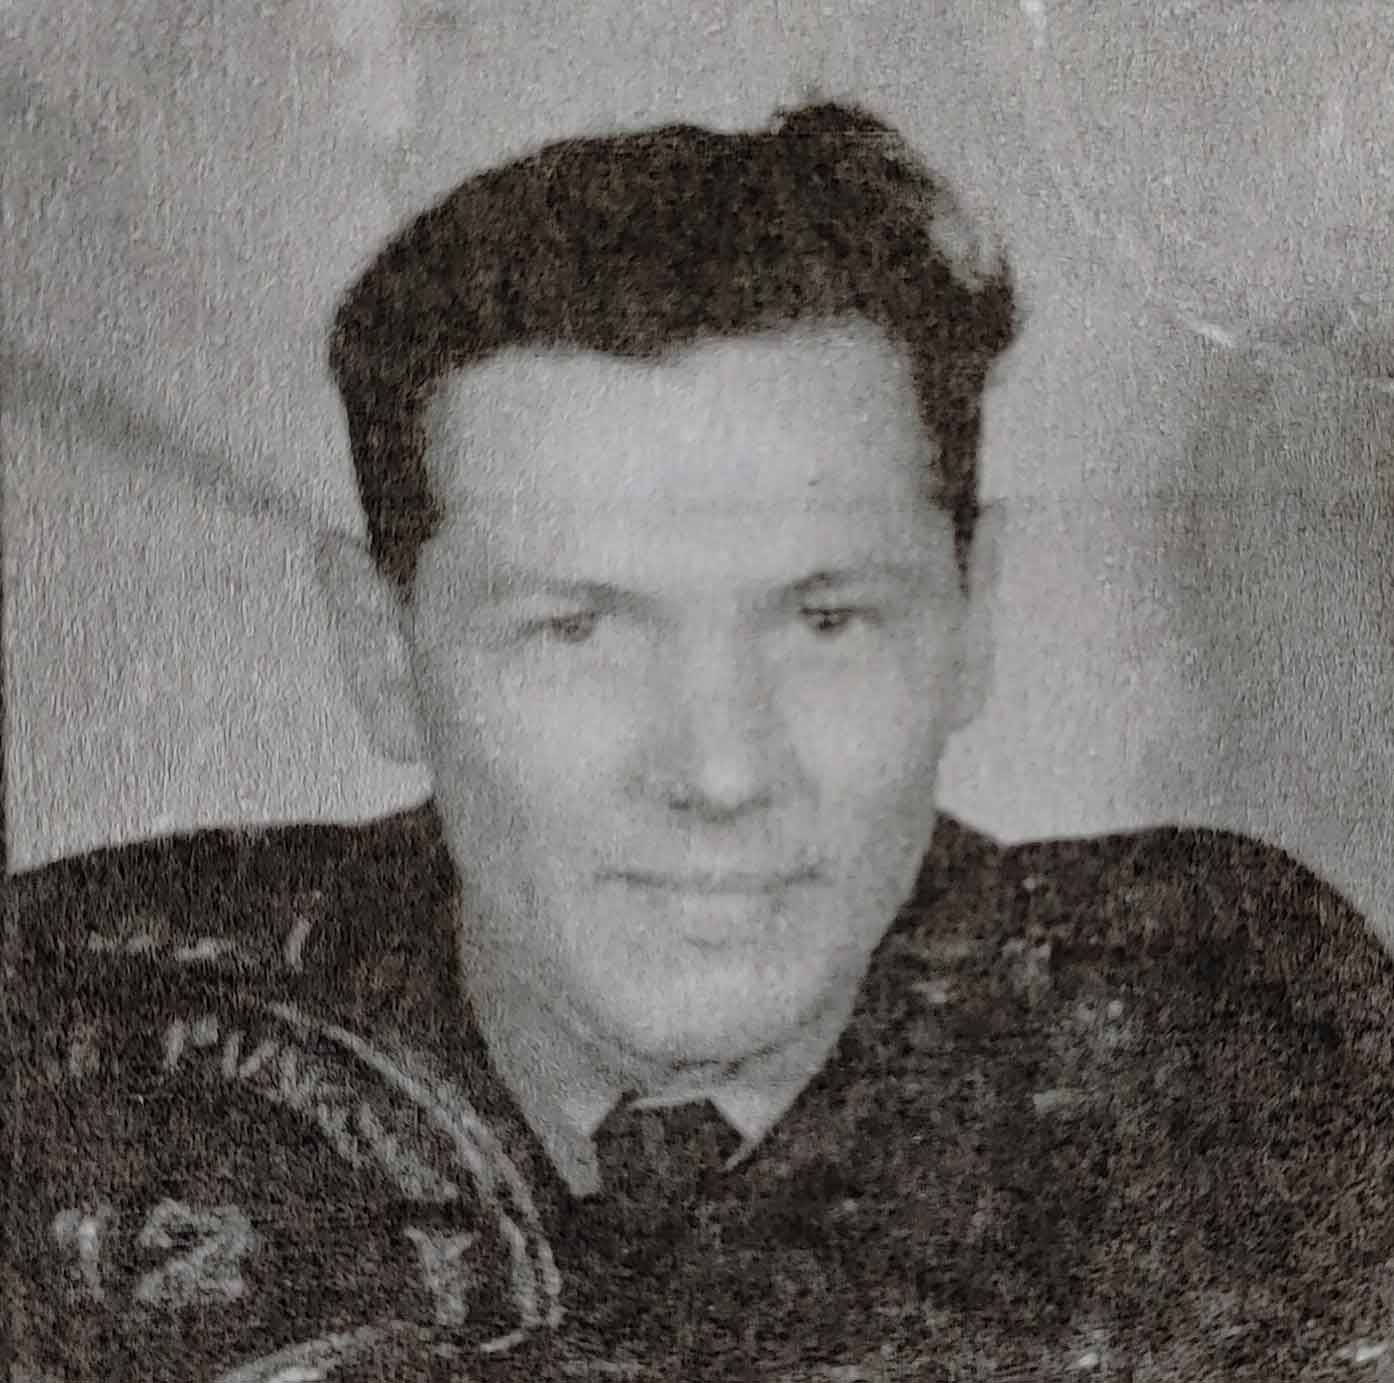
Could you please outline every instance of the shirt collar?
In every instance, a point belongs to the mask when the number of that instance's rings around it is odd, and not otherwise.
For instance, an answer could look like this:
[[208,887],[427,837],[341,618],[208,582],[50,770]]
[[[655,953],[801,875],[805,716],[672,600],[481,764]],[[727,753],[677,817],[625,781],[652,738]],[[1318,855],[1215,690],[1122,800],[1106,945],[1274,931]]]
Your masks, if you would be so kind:
[[[464,974],[463,983],[493,1066],[566,1185],[578,1197],[597,1193],[601,1188],[594,1144],[594,1133],[624,1093],[624,1083],[610,1076],[557,1022],[504,977]],[[757,1053],[720,1074],[646,1092],[636,1104],[658,1107],[708,1098],[741,1136],[742,1144],[727,1166],[737,1165],[755,1150],[826,1063],[852,1011],[855,986],[775,1048]]]

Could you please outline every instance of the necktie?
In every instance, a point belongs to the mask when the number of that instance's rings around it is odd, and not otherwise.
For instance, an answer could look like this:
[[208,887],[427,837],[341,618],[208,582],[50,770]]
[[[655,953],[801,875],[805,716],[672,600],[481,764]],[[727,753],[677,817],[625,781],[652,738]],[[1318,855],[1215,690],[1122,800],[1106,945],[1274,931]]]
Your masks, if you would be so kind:
[[718,1174],[741,1140],[708,1099],[670,1107],[642,1109],[624,1101],[611,1112],[596,1133],[595,1144],[605,1200],[646,1219],[665,1219],[693,1204],[706,1182]]
[[665,1108],[638,1109],[626,1100],[610,1112],[593,1139],[602,1182],[600,1194],[580,1202],[572,1241],[582,1254],[573,1310],[606,1348],[657,1358],[691,1350],[702,1304],[712,1300],[705,1281],[727,1261],[703,1196],[740,1140],[708,1100]]

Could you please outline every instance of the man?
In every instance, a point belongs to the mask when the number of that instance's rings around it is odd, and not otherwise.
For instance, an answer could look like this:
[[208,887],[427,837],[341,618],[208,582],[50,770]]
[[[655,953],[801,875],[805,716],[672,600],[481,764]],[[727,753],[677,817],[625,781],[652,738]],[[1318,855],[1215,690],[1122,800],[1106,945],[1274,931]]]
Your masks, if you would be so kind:
[[1011,285],[933,176],[872,116],[826,104],[788,113],[768,132],[723,136],[687,127],[559,144],[468,181],[386,247],[343,301],[332,343],[370,542],[326,538],[319,563],[356,701],[382,752],[432,766],[433,802],[371,827],[200,834],[53,866],[21,888],[22,964],[35,996],[19,1022],[21,1215],[10,1270],[31,1369],[259,1378],[452,1376],[901,1377],[1357,1378],[1383,1352],[1394,1283],[1388,1025],[1394,966],[1341,899],[1278,851],[1212,832],[1168,830],[1006,849],[934,811],[936,763],[987,695],[994,521],[975,504],[980,397],[1014,330]]

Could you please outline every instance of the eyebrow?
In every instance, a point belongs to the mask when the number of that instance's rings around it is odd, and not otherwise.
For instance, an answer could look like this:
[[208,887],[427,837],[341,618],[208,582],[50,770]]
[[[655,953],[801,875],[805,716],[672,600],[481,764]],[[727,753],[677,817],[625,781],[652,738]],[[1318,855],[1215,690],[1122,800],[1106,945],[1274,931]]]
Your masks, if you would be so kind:
[[[603,581],[534,577],[493,572],[485,582],[486,598],[494,603],[530,598],[558,599],[607,610],[648,607],[656,602],[653,597]],[[806,576],[784,584],[783,589],[796,596],[816,595],[855,585],[888,581],[907,586],[922,583],[931,572],[927,564],[884,560],[866,563],[817,569]]]
[[907,585],[919,584],[930,572],[928,564],[883,560],[868,563],[842,567],[820,569],[788,587],[796,594],[811,594],[857,584],[886,580]]
[[646,598],[637,593],[628,591],[611,583],[578,579],[555,579],[531,577],[526,574],[508,575],[491,572],[483,583],[486,599],[494,603],[532,598],[544,598],[571,601],[575,603],[611,609],[646,603]]

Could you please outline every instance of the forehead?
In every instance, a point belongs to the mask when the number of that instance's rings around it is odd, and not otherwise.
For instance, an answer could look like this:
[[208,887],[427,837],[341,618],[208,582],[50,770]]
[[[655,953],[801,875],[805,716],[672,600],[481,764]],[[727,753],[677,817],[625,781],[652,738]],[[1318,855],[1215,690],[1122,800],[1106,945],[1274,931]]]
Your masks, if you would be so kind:
[[850,324],[709,342],[656,362],[627,360],[589,352],[509,352],[446,379],[426,413],[427,465],[451,527],[465,526],[484,547],[503,543],[523,530],[549,535],[560,546],[581,529],[598,550],[611,529],[611,544],[699,536],[718,548],[781,538],[794,542],[837,526],[889,541],[924,506],[923,489],[935,449],[922,424],[905,354],[871,326]]

